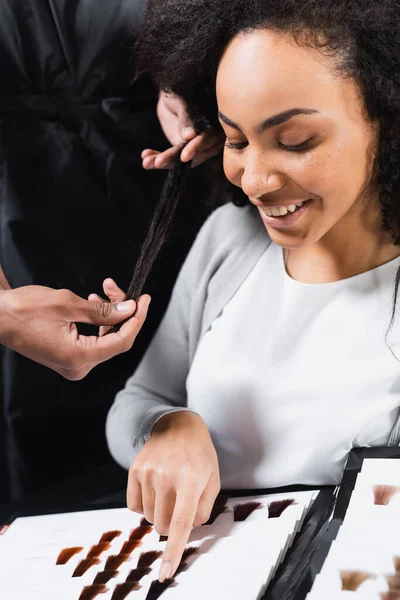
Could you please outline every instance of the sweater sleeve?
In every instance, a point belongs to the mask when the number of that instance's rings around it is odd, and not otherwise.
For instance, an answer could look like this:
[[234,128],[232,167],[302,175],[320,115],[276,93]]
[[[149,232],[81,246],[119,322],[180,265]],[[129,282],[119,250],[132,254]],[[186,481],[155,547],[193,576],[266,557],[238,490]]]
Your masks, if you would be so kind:
[[187,410],[186,381],[189,369],[189,335],[193,320],[201,321],[202,315],[195,314],[192,301],[201,280],[215,248],[215,223],[222,208],[214,212],[201,229],[177,279],[166,313],[156,333],[135,373],[128,380],[124,389],[118,393],[108,415],[106,425],[106,436],[109,449],[114,459],[123,467],[128,469],[133,460],[150,436],[154,426],[160,418],[171,412]]

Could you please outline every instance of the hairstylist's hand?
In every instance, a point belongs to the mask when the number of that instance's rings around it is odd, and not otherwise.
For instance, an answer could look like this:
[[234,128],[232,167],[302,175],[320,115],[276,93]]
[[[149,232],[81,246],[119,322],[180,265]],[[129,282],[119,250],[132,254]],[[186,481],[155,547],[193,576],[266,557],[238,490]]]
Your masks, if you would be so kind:
[[[52,369],[68,379],[73,380],[81,379],[98,364],[130,349],[146,318],[149,300],[148,296],[141,296],[135,315],[136,304],[132,300],[122,304],[87,301],[67,290],[57,290],[40,286],[27,286],[0,292],[0,343],[39,363]],[[78,333],[76,323],[88,323],[100,326],[109,326],[125,321],[118,332],[103,336],[85,336]]]
[[171,93],[160,91],[157,113],[163,132],[173,146],[163,152],[147,149],[142,152],[142,164],[145,169],[163,169],[172,166],[176,157],[181,150],[182,144],[187,142],[186,146],[181,153],[181,161],[186,162],[192,161],[193,168],[221,152],[224,138],[222,134],[203,133],[198,136],[187,114],[185,102],[179,97]]
[[130,509],[143,514],[148,521],[153,523],[158,533],[169,536],[159,574],[160,582],[173,576],[180,562],[192,528],[207,522],[220,488],[218,460],[208,429],[202,418],[195,414],[187,411],[180,411],[163,416],[155,426],[150,437],[132,464],[129,473],[127,493],[127,504]]

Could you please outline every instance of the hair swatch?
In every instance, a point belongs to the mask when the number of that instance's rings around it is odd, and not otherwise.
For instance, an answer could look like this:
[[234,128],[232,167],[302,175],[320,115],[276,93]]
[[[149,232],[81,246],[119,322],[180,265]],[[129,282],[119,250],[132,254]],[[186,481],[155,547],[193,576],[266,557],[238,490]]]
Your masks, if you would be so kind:
[[159,542],[164,542],[168,541],[168,536],[164,535],[160,535],[159,540]]
[[167,579],[162,583],[157,580],[153,581],[150,586],[148,593],[145,600],[157,600],[166,590],[169,586],[170,587],[175,581],[174,577],[170,579]]
[[142,540],[145,535],[149,534],[152,530],[152,526],[150,525],[142,526],[142,525],[138,527],[134,529],[133,529],[129,537],[129,541],[136,540]]
[[111,545],[110,542],[101,542],[103,543],[99,543],[91,548],[88,553],[86,558],[97,557],[99,557],[101,554],[109,549]]
[[118,530],[114,530],[112,531],[104,532],[99,542],[100,543],[106,542],[110,542],[110,543],[117,537],[121,535],[122,531]]
[[400,573],[400,556],[397,556],[393,557],[393,562],[396,573]]
[[106,570],[98,572],[93,582],[93,584],[107,584],[111,579],[115,578],[118,574],[118,570]]
[[181,562],[176,570],[174,577],[176,577],[182,573],[183,572],[187,571],[189,567],[188,563],[184,562]]
[[233,510],[234,512],[234,521],[236,522],[245,521],[254,511],[258,509],[262,506],[262,502],[250,502],[246,503],[240,504],[235,505]]
[[268,506],[268,518],[279,518],[281,515],[286,509],[287,508],[295,503],[294,499],[283,499],[285,500],[271,502]]
[[352,570],[341,570],[340,573],[342,585],[342,590],[351,591],[357,591],[361,584],[368,579],[375,578],[374,574],[368,572]]
[[140,522],[140,526],[148,526],[153,527],[153,524],[148,521],[147,521],[145,517],[143,517]]
[[151,573],[151,567],[138,567],[138,568],[131,570],[126,579],[126,582],[138,582],[144,577]]
[[397,574],[389,574],[385,576],[388,585],[390,590],[396,590],[400,591],[400,573],[395,573]]
[[100,594],[104,593],[108,591],[105,585],[92,585],[88,586],[85,586],[82,591],[80,595],[78,600],[93,600]]
[[381,595],[381,600],[400,600],[400,592],[399,592],[395,590],[390,590],[386,592],[383,592]]
[[121,553],[117,555],[110,555],[107,559],[106,561],[104,570],[118,570],[121,565],[130,558],[130,554],[121,554]]
[[111,597],[111,600],[123,600],[133,591],[139,589],[139,582],[124,582],[126,583],[116,584],[115,588]]
[[150,567],[163,553],[164,552],[160,551],[154,550],[156,551],[148,551],[141,554],[138,561],[137,568],[148,567]]
[[142,543],[140,539],[135,539],[128,541],[124,542],[122,547],[119,553],[119,555],[126,554],[131,554],[135,549],[139,547]]
[[190,546],[186,548],[185,549],[182,556],[181,562],[185,562],[189,557],[197,553],[199,549],[199,547],[195,546]]
[[216,519],[220,514],[224,513],[227,507],[226,504],[229,498],[230,498],[230,494],[225,492],[220,492],[217,497],[214,503],[210,516],[209,520],[202,525],[212,525]]
[[95,557],[91,557],[93,558],[86,558],[80,561],[76,567],[72,575],[72,577],[80,577],[82,576],[93,566],[100,564],[100,560]]
[[79,553],[83,550],[83,547],[73,547],[69,548],[66,548],[61,551],[57,558],[56,565],[63,565],[67,564],[70,559],[74,556]]
[[373,485],[374,501],[374,505],[388,505],[391,500],[395,494],[397,494],[400,489],[400,487],[393,486],[389,485]]

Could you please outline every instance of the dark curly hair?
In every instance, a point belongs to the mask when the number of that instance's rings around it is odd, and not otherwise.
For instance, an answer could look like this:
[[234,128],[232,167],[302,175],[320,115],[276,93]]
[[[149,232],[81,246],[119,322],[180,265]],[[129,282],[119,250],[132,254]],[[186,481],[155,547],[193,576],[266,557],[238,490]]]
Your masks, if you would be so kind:
[[[138,44],[138,73],[148,73],[159,88],[175,92],[187,102],[189,114],[198,132],[209,129],[222,130],[218,121],[215,86],[216,74],[221,57],[229,41],[239,33],[262,28],[290,34],[299,45],[315,48],[332,56],[341,76],[354,78],[362,93],[367,118],[381,123],[374,173],[379,192],[383,228],[395,244],[400,244],[400,26],[400,0],[149,0],[146,14]],[[400,269],[396,277],[395,300],[400,279]]]

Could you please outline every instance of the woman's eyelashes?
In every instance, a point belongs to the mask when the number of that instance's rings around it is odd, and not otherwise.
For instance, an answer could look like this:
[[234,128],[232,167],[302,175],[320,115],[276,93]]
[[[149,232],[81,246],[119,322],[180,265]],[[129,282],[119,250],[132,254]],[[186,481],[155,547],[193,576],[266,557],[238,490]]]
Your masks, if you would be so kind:
[[[285,151],[290,152],[304,152],[308,150],[312,147],[314,139],[315,138],[311,137],[306,140],[298,144],[294,144],[288,145],[281,142],[277,142],[279,148]],[[234,150],[238,151],[242,150],[248,146],[248,142],[242,142],[234,143],[227,139],[226,138],[225,144],[225,148]]]

